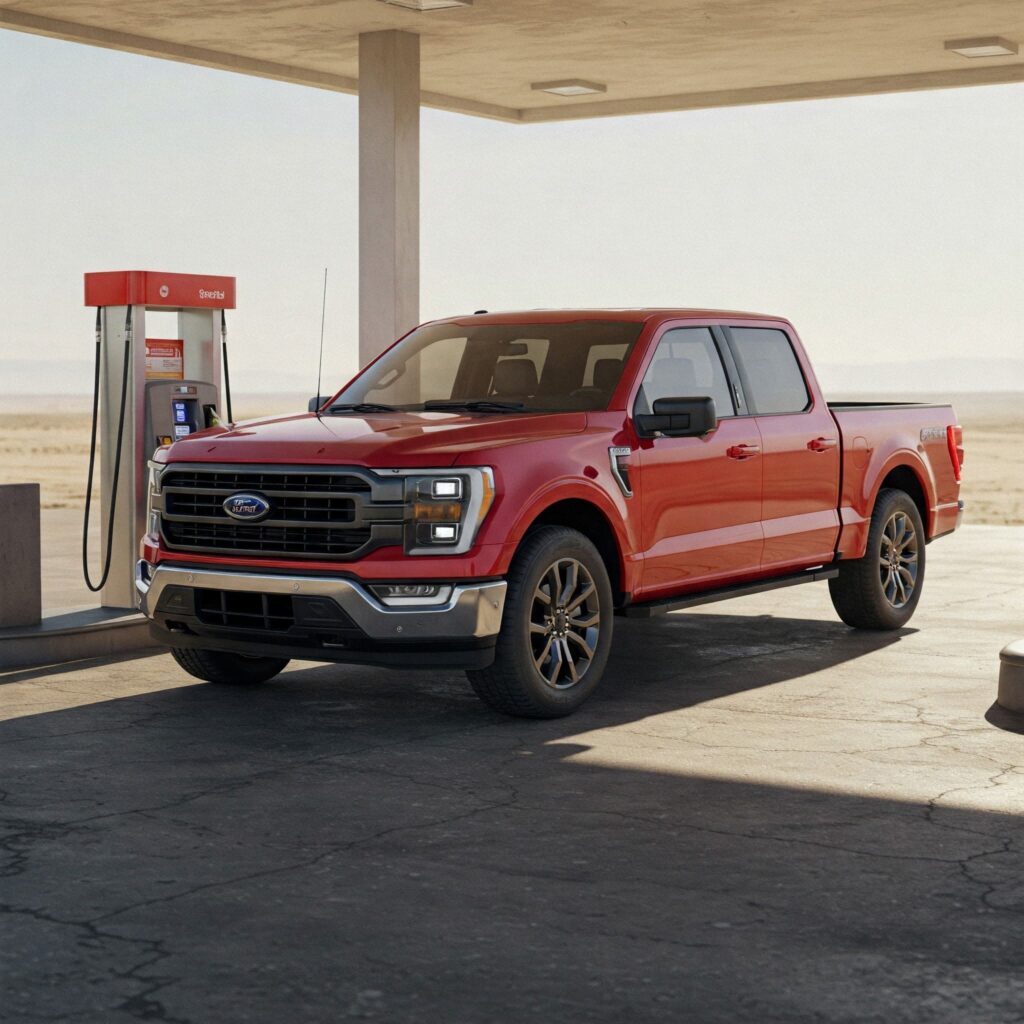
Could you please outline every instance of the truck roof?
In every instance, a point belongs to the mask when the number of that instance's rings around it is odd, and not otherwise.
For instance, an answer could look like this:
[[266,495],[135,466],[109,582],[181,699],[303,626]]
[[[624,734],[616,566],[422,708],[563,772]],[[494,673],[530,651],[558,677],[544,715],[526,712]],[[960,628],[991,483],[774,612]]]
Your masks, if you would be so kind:
[[772,320],[786,322],[786,318],[760,313],[731,310],[673,307],[640,307],[632,308],[538,309],[485,312],[441,318],[432,322],[465,325],[474,324],[561,323],[585,320],[619,320],[629,322],[645,322],[650,320],[691,319],[701,320],[732,319]]

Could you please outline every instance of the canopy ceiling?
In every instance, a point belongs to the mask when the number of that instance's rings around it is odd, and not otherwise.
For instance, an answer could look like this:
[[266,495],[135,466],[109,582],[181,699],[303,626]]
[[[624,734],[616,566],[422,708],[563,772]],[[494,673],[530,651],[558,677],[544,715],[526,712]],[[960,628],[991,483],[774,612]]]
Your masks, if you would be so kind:
[[[1019,0],[543,0],[478,0],[466,7],[422,13],[374,0],[18,0],[0,4],[0,26],[69,40],[346,92],[358,92],[358,34],[396,28],[421,35],[423,104],[516,123],[993,83],[1024,81],[1022,55],[968,59],[943,47],[948,40],[995,35],[1024,44],[1024,3]],[[606,92],[564,98],[532,88],[532,84],[579,78],[606,86]]]

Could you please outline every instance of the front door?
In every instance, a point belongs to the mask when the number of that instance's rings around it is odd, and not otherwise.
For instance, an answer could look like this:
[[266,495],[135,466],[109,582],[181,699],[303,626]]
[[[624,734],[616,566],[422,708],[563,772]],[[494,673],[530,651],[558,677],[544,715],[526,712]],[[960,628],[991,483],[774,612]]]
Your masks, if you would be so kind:
[[714,334],[709,327],[668,328],[660,339],[636,399],[635,413],[646,414],[659,397],[712,397],[719,419],[718,428],[705,437],[660,437],[641,439],[635,461],[639,468],[643,539],[642,596],[647,600],[692,586],[727,582],[757,573],[762,551],[760,435],[754,417],[737,417],[732,392]]

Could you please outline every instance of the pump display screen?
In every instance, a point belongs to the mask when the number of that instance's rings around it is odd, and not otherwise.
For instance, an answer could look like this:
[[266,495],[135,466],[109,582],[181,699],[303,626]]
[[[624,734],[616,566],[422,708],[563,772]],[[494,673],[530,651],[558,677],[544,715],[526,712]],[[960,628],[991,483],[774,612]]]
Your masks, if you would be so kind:
[[175,439],[186,437],[198,428],[196,404],[195,399],[172,399],[171,404],[173,431]]

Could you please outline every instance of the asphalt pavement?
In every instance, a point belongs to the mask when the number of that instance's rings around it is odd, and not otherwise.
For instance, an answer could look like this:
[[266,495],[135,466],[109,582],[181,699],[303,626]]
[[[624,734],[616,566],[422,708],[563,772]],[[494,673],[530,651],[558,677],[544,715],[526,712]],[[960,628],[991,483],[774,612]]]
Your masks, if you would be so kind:
[[910,626],[896,634],[857,633],[837,621],[821,583],[645,621],[617,620],[615,652],[602,689],[578,715],[551,723],[505,719],[479,705],[460,673],[411,673],[297,662],[269,685],[245,690],[202,684],[181,672],[166,653],[0,674],[0,1021],[324,1024],[353,1019],[402,1024],[459,1024],[826,1021],[1000,1024],[1024,1017],[1024,722],[993,708],[999,648],[1024,634],[1024,527],[969,527],[931,546],[923,600]]

